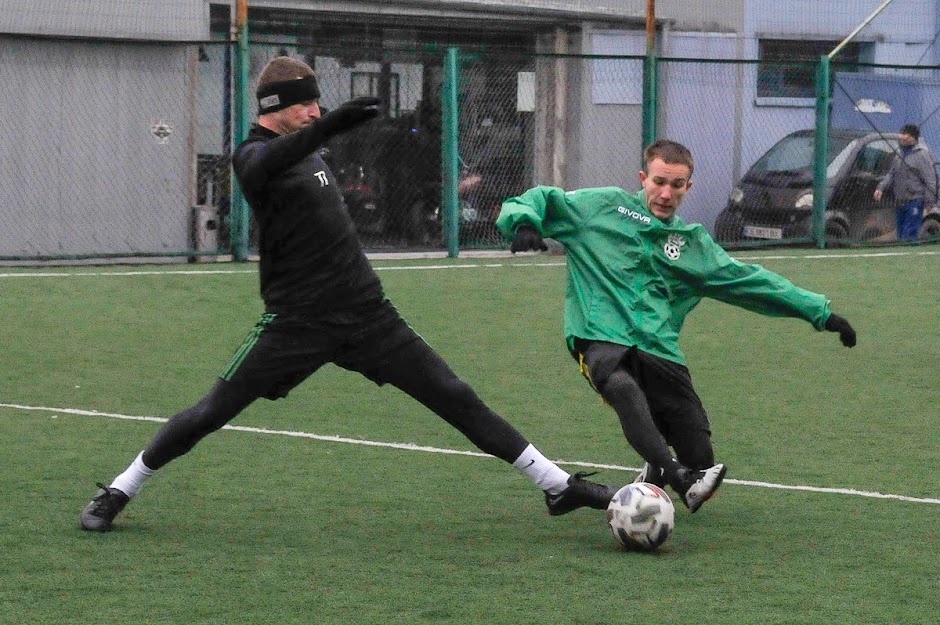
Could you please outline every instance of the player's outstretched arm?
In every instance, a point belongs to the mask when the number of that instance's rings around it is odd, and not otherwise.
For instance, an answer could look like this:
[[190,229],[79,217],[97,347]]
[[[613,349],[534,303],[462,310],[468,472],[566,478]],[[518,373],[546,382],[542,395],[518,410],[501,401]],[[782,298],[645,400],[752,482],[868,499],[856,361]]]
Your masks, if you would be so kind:
[[855,346],[857,342],[856,332],[845,318],[832,313],[825,323],[825,330],[832,332],[838,332],[840,340],[844,346],[851,348]]
[[264,146],[264,166],[268,173],[278,172],[294,164],[312,153],[333,136],[347,131],[378,116],[378,98],[368,97],[361,97],[349,101],[330,111],[306,127],[296,132],[273,139]]
[[376,117],[379,113],[378,109],[379,99],[370,97],[361,97],[346,102],[300,130],[265,141],[249,142],[239,148],[233,163],[240,181],[243,185],[253,188],[262,186],[267,179],[293,165],[312,153],[331,137],[349,130]]

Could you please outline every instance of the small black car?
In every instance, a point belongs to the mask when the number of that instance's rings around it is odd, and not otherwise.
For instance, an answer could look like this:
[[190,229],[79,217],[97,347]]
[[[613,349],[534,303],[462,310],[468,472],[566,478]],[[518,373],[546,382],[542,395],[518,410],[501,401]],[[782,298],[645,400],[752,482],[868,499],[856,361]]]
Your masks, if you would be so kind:
[[[715,224],[715,239],[724,244],[758,240],[786,242],[795,239],[808,239],[812,234],[814,152],[815,148],[815,130],[795,131],[782,139],[754,163],[731,193],[727,207],[719,214]],[[886,193],[881,201],[875,201],[873,195],[876,185],[886,176],[898,149],[898,134],[856,130],[831,130],[827,171],[828,185],[828,201],[825,216],[825,236],[830,244],[897,240],[893,197]],[[921,237],[935,236],[940,230],[940,217],[935,206],[927,208]]]

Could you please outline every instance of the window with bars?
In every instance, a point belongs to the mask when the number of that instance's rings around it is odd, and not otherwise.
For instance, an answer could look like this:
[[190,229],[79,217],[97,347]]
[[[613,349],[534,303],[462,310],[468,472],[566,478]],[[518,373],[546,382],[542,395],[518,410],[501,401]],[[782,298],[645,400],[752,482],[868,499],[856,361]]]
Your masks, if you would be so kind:
[[[350,77],[350,92],[352,98],[368,96],[375,97],[379,96],[380,81],[383,75],[379,72],[373,72],[353,71]],[[389,112],[392,117],[398,117],[400,113],[399,86],[400,82],[398,73],[392,73],[388,75],[389,81]]]
[[[815,71],[821,57],[831,52],[840,42],[824,40],[804,40],[760,39],[759,44],[759,58],[757,94],[759,98],[815,98]],[[839,71],[854,71],[850,64],[859,63],[866,51],[866,46],[872,45],[862,42],[850,42],[839,52],[838,61],[849,65]]]

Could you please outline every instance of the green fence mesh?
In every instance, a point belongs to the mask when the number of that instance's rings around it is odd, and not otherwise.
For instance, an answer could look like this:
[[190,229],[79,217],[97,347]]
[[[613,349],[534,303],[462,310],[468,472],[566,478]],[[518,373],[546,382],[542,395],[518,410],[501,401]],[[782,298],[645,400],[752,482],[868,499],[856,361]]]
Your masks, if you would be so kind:
[[[229,253],[233,53],[230,42],[172,43],[63,39],[0,35],[1,56],[0,129],[7,147],[0,156],[0,260],[132,257],[212,258]],[[537,184],[574,188],[611,185],[638,189],[644,129],[643,57],[489,53],[476,49],[458,54],[459,249],[507,247],[493,226],[501,201]],[[693,186],[681,210],[686,221],[703,223],[726,247],[821,243],[812,239],[816,63],[663,58],[657,60],[656,135],[687,143],[697,160]],[[442,218],[441,117],[443,47],[372,50],[364,63],[339,50],[258,41],[251,44],[252,81],[270,57],[281,54],[299,55],[316,69],[327,110],[359,95],[378,95],[384,106],[379,120],[333,140],[322,149],[338,180],[367,251],[443,251]],[[830,152],[827,165],[826,245],[875,245],[897,241],[891,196],[875,202],[872,191],[898,155],[897,132],[903,122],[920,124],[926,144],[940,143],[940,76],[935,68],[855,64],[833,65]],[[918,241],[937,241],[940,225],[934,194]]]
[[107,42],[1,37],[0,46],[14,53],[0,55],[0,109],[8,112],[0,120],[5,147],[0,165],[0,258],[84,257],[186,255],[198,246],[214,251],[219,247],[217,216],[196,206],[218,206],[226,196],[227,164],[213,157],[225,153],[226,134],[221,119],[213,119],[225,97],[224,84],[202,81],[202,49],[199,45]]

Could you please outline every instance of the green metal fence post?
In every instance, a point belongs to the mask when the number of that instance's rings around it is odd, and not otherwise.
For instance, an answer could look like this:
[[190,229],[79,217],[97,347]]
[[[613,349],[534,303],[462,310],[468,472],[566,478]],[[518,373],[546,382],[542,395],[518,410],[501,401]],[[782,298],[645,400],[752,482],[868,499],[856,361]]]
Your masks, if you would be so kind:
[[[236,25],[237,41],[235,59],[236,67],[233,73],[233,96],[234,100],[233,131],[233,146],[237,146],[247,138],[250,126],[250,102],[249,98],[250,78],[250,65],[247,14],[247,0],[239,0],[236,12]],[[250,211],[245,199],[233,175],[232,190],[232,199],[230,217],[230,242],[234,261],[245,262],[248,257]]]
[[826,244],[825,227],[825,214],[827,206],[828,192],[827,172],[829,145],[830,110],[831,100],[831,62],[828,56],[822,55],[817,69],[816,92],[816,115],[813,202],[813,219],[812,236],[819,248],[824,249]]
[[657,78],[658,64],[654,50],[650,47],[644,60],[643,105],[643,142],[642,149],[655,141],[657,136]]
[[459,204],[458,189],[459,167],[459,110],[458,105],[459,83],[459,48],[447,48],[443,69],[441,94],[442,128],[442,195],[441,200],[443,223],[444,241],[449,257],[457,257],[459,253],[459,221],[458,216]]

